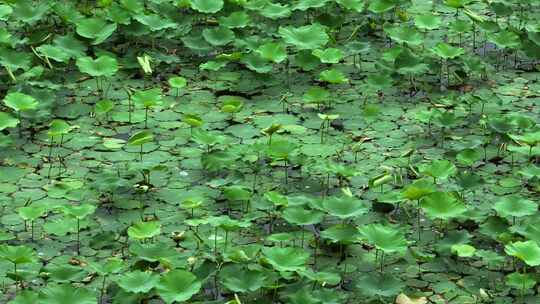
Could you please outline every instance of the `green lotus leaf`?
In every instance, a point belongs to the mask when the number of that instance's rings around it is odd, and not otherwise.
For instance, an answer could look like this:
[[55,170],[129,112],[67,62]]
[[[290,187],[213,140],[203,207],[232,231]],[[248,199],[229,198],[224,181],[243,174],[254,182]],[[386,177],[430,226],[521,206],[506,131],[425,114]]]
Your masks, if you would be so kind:
[[[60,49],[64,53],[71,58],[75,58],[84,57],[86,53],[87,47],[84,43],[78,40],[73,36],[73,35],[69,34],[65,36],[57,36],[53,41],[53,46]],[[56,60],[55,58],[51,57],[52,58]]]
[[202,119],[202,118],[197,115],[191,114],[184,114],[183,119],[183,121],[191,127],[196,128],[202,126],[204,123]]
[[372,74],[367,77],[366,82],[367,85],[377,90],[384,90],[382,89],[388,88],[392,85],[393,81],[390,75],[383,73],[379,74]]
[[520,47],[521,43],[520,37],[515,33],[511,31],[507,30],[496,33],[488,33],[488,37],[487,35],[488,40],[492,42],[501,48],[506,49],[506,48],[515,49]]
[[422,30],[433,30],[439,28],[441,24],[442,20],[440,17],[432,14],[422,14],[424,15],[419,15],[415,16],[415,23],[416,27]]
[[342,6],[348,10],[350,10],[360,13],[364,10],[366,2],[364,1],[366,0],[336,0],[337,3]]
[[428,71],[429,67],[428,64],[424,63],[423,58],[415,56],[412,52],[406,49],[399,54],[394,63],[397,68],[400,74],[411,75],[421,75]]
[[76,128],[76,126],[72,126],[63,120],[59,119],[55,119],[49,123],[49,129],[47,133],[49,137],[52,137],[64,135],[68,134],[72,130]]
[[40,304],[64,304],[68,303],[87,304],[98,304],[97,295],[92,292],[84,287],[80,287],[76,288],[70,285],[66,284],[60,285],[50,285],[40,290],[39,301]]
[[36,256],[33,249],[25,246],[14,246],[3,244],[0,247],[0,258],[8,261],[14,264],[20,265],[21,264],[26,264],[35,262]]
[[13,9],[9,5],[5,4],[0,4],[0,20],[4,21],[8,19],[6,17],[13,13]]
[[144,293],[148,292],[158,284],[159,279],[159,275],[152,272],[135,270],[135,271],[128,272],[123,274],[116,279],[116,283],[117,283],[119,287],[126,291],[134,293]]
[[229,15],[225,17],[220,17],[219,20],[220,25],[229,28],[243,28],[251,24],[251,19],[249,15],[244,11],[236,11],[238,12],[234,12]]
[[434,178],[435,179],[446,179],[456,174],[457,172],[457,168],[454,164],[447,160],[443,159],[441,160],[434,160],[429,164],[421,164],[419,167],[420,174],[421,173]]
[[296,10],[305,11],[312,8],[320,8],[325,6],[330,0],[297,0],[293,5],[293,10]]
[[470,257],[474,256],[475,252],[476,252],[476,248],[470,245],[466,244],[455,244],[451,246],[451,251],[460,257]]
[[203,30],[202,34],[205,40],[212,45],[217,46],[222,46],[227,44],[233,41],[235,37],[234,32],[228,28],[223,26],[217,26],[219,27],[207,28]]
[[532,132],[530,132],[520,135],[513,134],[509,134],[510,138],[511,138],[516,141],[519,142],[523,143],[529,146],[534,146],[540,143],[540,130]]
[[304,93],[303,97],[303,101],[307,103],[320,104],[327,102],[330,99],[331,95],[329,91],[323,88],[317,86],[315,87],[311,87]]
[[385,32],[389,35],[391,39],[400,44],[407,44],[413,46],[417,46],[423,44],[423,39],[422,34],[413,27],[395,26],[397,27],[384,27]]
[[144,130],[136,133],[129,138],[127,145],[130,146],[138,146],[142,145],[146,143],[152,142],[154,138],[153,134],[149,131]]
[[139,259],[150,262],[163,262],[170,263],[172,259],[178,255],[178,252],[168,244],[158,242],[147,244],[142,244],[139,242],[135,242],[129,247],[129,251]]
[[54,45],[46,44],[40,46],[36,48],[37,52],[41,55],[54,60],[58,62],[66,62],[71,58],[69,54],[65,52],[63,48]]
[[72,216],[78,219],[83,219],[88,216],[94,213],[96,209],[96,206],[91,204],[83,204],[79,205],[67,205],[62,208],[62,211],[66,214],[70,216]]
[[349,80],[342,72],[335,69],[329,69],[331,70],[326,70],[321,72],[319,76],[319,80],[327,82],[333,84],[340,84],[347,83]]
[[77,58],[76,64],[80,71],[84,73],[88,74],[93,77],[98,77],[102,76],[109,77],[113,76],[118,70],[118,64],[116,59],[107,55],[103,55],[95,59],[87,56]]
[[365,202],[358,199],[354,197],[344,196],[339,197],[333,196],[324,200],[322,205],[325,211],[334,216],[344,219],[361,215],[366,214],[369,210],[369,206]]
[[312,54],[320,59],[322,63],[339,63],[341,59],[342,59],[344,55],[342,51],[340,49],[332,48],[328,48],[323,50],[318,49],[313,51]]
[[98,114],[105,114],[113,110],[114,108],[114,102],[111,100],[107,99],[105,100],[101,100],[96,103],[95,108],[95,113]]
[[172,270],[162,275],[156,286],[156,293],[168,304],[187,301],[201,289],[202,285],[196,276],[190,272],[179,269]]
[[227,113],[235,113],[239,112],[242,108],[244,104],[242,100],[240,98],[232,96],[231,96],[224,98],[221,108],[221,111]]
[[219,273],[219,278],[222,284],[228,289],[234,292],[253,292],[259,290],[264,284],[266,280],[267,276],[265,273],[259,270],[251,270],[244,266],[235,264],[231,264],[223,267]]
[[176,76],[169,78],[168,83],[171,87],[178,89],[181,89],[187,86],[187,80],[183,77],[179,76]]
[[150,108],[159,105],[162,101],[161,89],[159,88],[154,88],[152,89],[142,90],[138,91],[133,94],[132,99],[135,104],[138,104],[145,108]]
[[4,101],[5,105],[18,112],[21,111],[25,111],[32,110],[36,109],[39,103],[35,98],[29,95],[22,93],[16,92],[9,93],[5,96]]
[[208,218],[208,221],[212,227],[219,227],[222,229],[229,231],[233,231],[238,230],[242,228],[246,228],[251,226],[251,223],[247,221],[242,221],[233,219],[228,216],[213,216]]
[[192,0],[190,1],[191,5],[191,8],[199,12],[208,14],[212,14],[216,13],[222,9],[224,5],[224,1],[222,0]]
[[532,274],[524,274],[517,272],[515,272],[508,275],[507,274],[506,280],[506,284],[509,286],[519,290],[527,290],[532,288],[537,284],[536,279],[534,275]]
[[517,195],[510,195],[502,198],[495,203],[492,207],[497,213],[499,215],[503,217],[520,217],[532,215],[536,214],[538,210],[538,206],[535,202],[521,197]]
[[347,224],[338,224],[321,231],[321,237],[329,240],[334,243],[349,244],[356,242],[361,236],[358,230],[354,226]]
[[117,257],[112,257],[107,259],[104,264],[102,261],[96,262],[89,261],[88,266],[95,272],[102,276],[119,273],[123,271],[126,265],[122,259]]
[[249,69],[258,73],[268,73],[272,71],[273,67],[268,60],[265,59],[255,52],[253,52],[249,54],[242,57],[241,62],[242,63],[246,65]]
[[32,57],[30,53],[20,51],[16,51],[11,49],[5,48],[0,48],[0,64],[5,67],[10,69],[13,73],[14,72],[20,69],[25,71],[30,69],[32,61]]
[[294,247],[263,247],[262,250],[263,255],[266,261],[271,265],[278,271],[283,272],[288,272],[297,271],[305,269],[308,260],[310,256],[308,252],[300,248]]
[[279,43],[267,43],[262,45],[257,49],[257,53],[263,58],[270,61],[277,63],[279,63],[283,61],[287,58],[287,52],[285,46]]
[[388,297],[395,296],[400,293],[405,286],[405,284],[395,276],[389,273],[376,273],[374,274],[368,274],[362,275],[358,281],[356,286],[361,293],[370,296],[377,296]]
[[407,241],[403,235],[398,229],[394,227],[376,223],[372,223],[374,224],[365,225],[359,228],[359,230],[362,235],[370,244],[374,245],[377,249],[381,250],[386,253],[391,253],[396,252],[403,253],[407,248]]
[[261,15],[267,18],[274,20],[282,18],[288,18],[291,14],[291,10],[289,6],[285,4],[273,3],[266,3],[263,8],[262,8],[258,10]]
[[464,54],[465,52],[463,48],[455,47],[443,42],[441,42],[431,49],[432,52],[438,56],[444,59],[453,59],[458,57]]
[[534,267],[540,265],[540,246],[535,242],[530,240],[528,241],[519,241],[508,244],[505,247],[505,252],[509,255],[517,258],[521,260],[530,266]]
[[444,4],[449,7],[457,9],[465,7],[465,5],[466,5],[473,1],[471,0],[444,0]]
[[323,47],[328,43],[329,37],[325,30],[323,26],[319,24],[311,24],[306,26],[296,27],[279,27],[279,33],[286,43],[293,45],[299,50],[310,49],[318,49]]
[[149,27],[151,31],[158,31],[170,28],[173,28],[178,27],[178,24],[167,18],[165,18],[157,14],[139,14],[134,16],[134,19],[143,24]]
[[19,215],[23,220],[28,221],[33,221],[44,215],[48,210],[45,206],[24,206],[26,207],[21,207],[17,210]]
[[92,17],[83,19],[77,21],[76,26],[76,32],[81,36],[86,38],[93,39],[92,44],[96,45],[101,43],[111,36],[113,32],[117,29],[116,23],[107,23],[104,19],[97,17]]
[[337,273],[333,272],[325,271],[314,272],[314,271],[310,269],[305,269],[307,270],[298,271],[300,275],[305,277],[312,281],[316,281],[317,282],[323,286],[332,285],[336,285],[340,283],[341,281],[341,276]]
[[161,223],[158,221],[149,221],[147,222],[139,222],[129,227],[127,231],[129,237],[134,239],[141,240],[154,237],[161,233]]
[[24,290],[26,291],[19,292],[15,298],[11,301],[7,303],[11,304],[30,304],[39,303],[39,294],[36,292],[28,290]]
[[464,204],[464,203],[457,199],[455,196],[448,192],[435,192],[423,197],[420,205],[423,209],[428,217],[432,219],[437,219],[448,220],[452,218],[456,217],[462,214],[467,211],[467,209]]
[[226,61],[209,61],[207,62],[202,64],[198,67],[202,70],[218,71],[219,70],[226,66],[228,62]]
[[299,225],[310,225],[320,223],[324,217],[324,213],[319,211],[306,209],[303,207],[288,207],[284,209],[282,215],[283,219],[292,224]]
[[51,5],[46,2],[40,2],[36,3],[23,1],[15,1],[12,7],[12,17],[25,23],[33,24],[45,16],[46,13],[51,9]]
[[294,292],[287,295],[287,299],[286,303],[295,304],[318,304],[322,303],[313,293],[313,291],[308,288],[301,288]]

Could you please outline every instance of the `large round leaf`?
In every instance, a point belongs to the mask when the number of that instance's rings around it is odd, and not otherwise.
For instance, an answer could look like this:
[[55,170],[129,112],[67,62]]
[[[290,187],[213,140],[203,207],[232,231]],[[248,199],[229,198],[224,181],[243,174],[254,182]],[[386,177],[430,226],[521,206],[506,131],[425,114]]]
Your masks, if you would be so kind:
[[299,50],[308,49],[317,49],[322,47],[328,43],[329,37],[324,28],[324,27],[319,24],[312,24],[299,27],[279,27],[279,33],[282,37],[286,43],[293,45]]
[[137,271],[128,272],[121,275],[116,281],[119,286],[126,291],[134,293],[145,293],[149,291],[156,286],[159,280],[159,276],[154,273],[146,271],[142,271],[136,270]]
[[540,248],[536,242],[530,240],[525,242],[519,241],[511,243],[505,246],[505,251],[508,255],[516,257],[524,262],[528,265],[534,267],[540,265]]
[[300,248],[292,247],[285,247],[281,248],[277,247],[265,247],[261,250],[266,261],[273,266],[276,270],[281,272],[290,271],[295,271],[304,269],[305,265],[308,260],[310,256],[308,252]]
[[535,214],[538,210],[538,205],[534,202],[516,195],[509,195],[511,196],[506,196],[499,200],[493,205],[493,209],[501,216],[506,217],[521,217]]
[[1,131],[7,128],[14,128],[21,122],[16,118],[15,118],[9,114],[4,112],[0,112],[0,131]]
[[195,275],[187,271],[178,269],[170,271],[163,275],[161,277],[156,287],[157,294],[168,304],[176,302],[183,302],[189,300],[194,294],[198,293],[202,285]]
[[38,105],[38,101],[34,97],[18,92],[8,93],[4,99],[4,103],[9,107],[16,111],[25,111],[32,110],[36,109]]
[[202,34],[205,40],[212,45],[217,46],[222,46],[227,44],[234,40],[235,36],[233,31],[228,28],[223,26],[218,26],[220,27],[208,28],[203,30]]
[[384,251],[385,253],[400,252],[404,252],[407,247],[407,241],[401,232],[396,228],[376,223],[366,225],[359,228],[360,232],[367,241],[378,249]]
[[191,9],[192,8],[199,12],[211,14],[216,13],[222,9],[224,5],[224,1],[222,0],[192,0],[190,1],[191,5]]
[[310,225],[318,223],[322,221],[324,215],[321,211],[310,210],[303,207],[288,207],[282,212],[282,217],[288,222],[292,224],[301,225]]
[[50,285],[40,290],[39,303],[42,304],[65,304],[69,303],[86,304],[98,304],[97,297],[94,293],[83,287],[76,288],[70,285]]
[[427,216],[432,219],[440,219],[447,220],[458,216],[462,214],[467,210],[464,204],[459,200],[455,196],[448,192],[436,192],[426,196],[423,198],[420,206],[423,208]]
[[98,77],[103,76],[110,77],[114,75],[118,70],[118,64],[116,59],[107,55],[103,55],[95,59],[88,57],[89,56],[77,58],[76,64],[80,71],[84,73],[88,74],[93,77]]
[[129,227],[127,231],[129,237],[134,239],[141,240],[154,237],[160,234],[161,230],[161,224],[157,221],[150,221],[146,222],[139,222]]
[[369,208],[365,202],[360,200],[353,197],[346,196],[335,197],[336,196],[325,199],[322,204],[325,211],[334,216],[344,219],[364,214],[368,212]]
[[234,264],[232,265],[228,265],[223,267],[219,274],[220,281],[222,282],[225,287],[234,292],[253,292],[260,289],[263,286],[266,279],[266,275],[262,271],[258,270],[252,270],[240,265]]
[[96,17],[91,17],[93,18],[88,18],[77,21],[76,26],[76,32],[81,36],[86,38],[93,39],[92,44],[99,44],[104,41],[115,31],[117,27],[116,23],[108,23],[103,19]]

